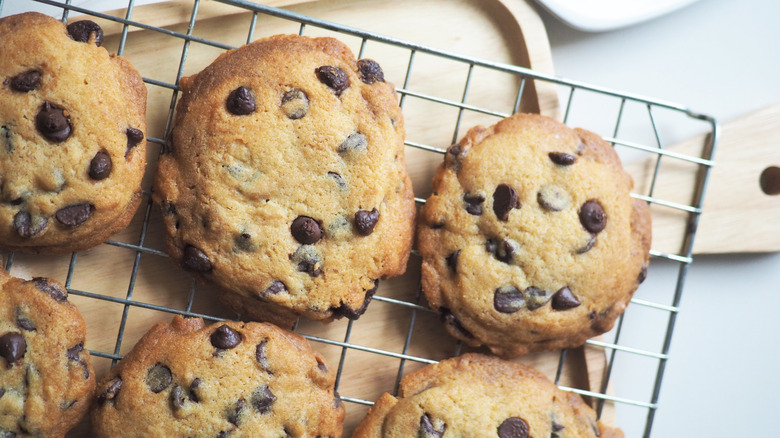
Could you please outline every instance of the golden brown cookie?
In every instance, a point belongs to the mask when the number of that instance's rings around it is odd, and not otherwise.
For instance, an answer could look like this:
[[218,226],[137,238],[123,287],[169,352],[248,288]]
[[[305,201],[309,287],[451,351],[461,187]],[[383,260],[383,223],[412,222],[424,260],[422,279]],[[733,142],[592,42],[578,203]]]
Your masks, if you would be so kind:
[[62,253],[90,248],[106,240],[113,234],[125,228],[132,218],[141,200],[141,182],[146,162],[145,121],[146,89],[138,72],[123,58],[111,55],[102,46],[102,29],[93,22],[85,20],[71,23],[67,26],[56,19],[34,12],[0,18],[0,40],[4,49],[0,64],[0,249],[38,253]]
[[516,114],[488,128],[479,126],[471,129],[460,142],[450,147],[433,183],[433,194],[421,210],[418,228],[418,245],[422,260],[422,286],[430,305],[441,313],[450,334],[472,346],[487,345],[495,354],[510,357],[535,351],[578,346],[591,337],[609,330],[646,274],[651,238],[650,214],[646,202],[631,198],[633,183],[610,144],[591,132],[572,128],[540,115]]
[[67,291],[61,284],[45,278],[34,278],[28,281],[12,277],[0,268],[0,437],[40,437],[61,438],[87,414],[95,385],[95,377],[85,345],[86,330],[84,320],[75,306],[67,300]]
[[175,316],[171,323],[157,323],[99,384],[91,415],[93,432],[97,438],[144,437],[312,437],[341,437],[345,412],[343,404],[334,390],[335,372],[319,353],[314,352],[304,338],[268,323],[223,322],[206,326],[202,319]]
[[356,60],[347,47],[335,39],[276,35],[225,53],[197,75],[184,78],[169,147],[160,160],[155,182],[154,200],[161,205],[166,231],[166,247],[173,260],[200,278],[222,286],[221,299],[247,319],[267,320],[289,327],[299,314],[320,321],[344,316],[355,319],[365,311],[379,280],[404,273],[412,240],[415,209],[411,185],[405,166],[403,119],[392,84],[386,82],[379,64],[370,60]]
[[463,437],[482,438],[620,438],[625,435],[618,429],[607,426],[597,420],[595,411],[585,404],[577,394],[560,390],[540,372],[527,366],[493,357],[471,353],[427,366],[402,379],[398,398],[385,392],[371,409],[353,434],[353,438],[405,438],[410,437],[433,438]]

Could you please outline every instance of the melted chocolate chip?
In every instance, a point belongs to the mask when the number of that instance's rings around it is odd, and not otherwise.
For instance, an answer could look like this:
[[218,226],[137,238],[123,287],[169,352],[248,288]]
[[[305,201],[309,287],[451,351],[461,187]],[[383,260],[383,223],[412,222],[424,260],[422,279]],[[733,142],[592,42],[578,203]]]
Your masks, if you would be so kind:
[[356,309],[350,309],[344,302],[338,309],[334,309],[334,313],[345,317],[351,320],[357,320],[360,316],[364,314],[367,308],[376,292],[378,288],[379,280],[374,280],[374,285],[371,289],[367,290],[365,294],[364,301],[360,308]]
[[184,408],[184,406],[188,398],[186,397],[184,391],[180,385],[177,384],[173,386],[170,395],[170,399],[171,407],[174,411],[178,411]]
[[10,155],[14,150],[14,146],[13,135],[10,128],[4,125],[0,125],[0,139],[5,145],[5,149]]
[[577,156],[566,153],[560,152],[550,152],[548,155],[552,162],[559,165],[564,166],[568,166],[573,164],[577,161]]
[[326,174],[333,179],[336,183],[340,190],[341,189],[345,189],[346,187],[346,183],[342,176],[339,173],[330,171]]
[[379,211],[375,208],[370,211],[360,210],[355,213],[355,225],[357,230],[360,235],[366,236],[371,235],[379,219],[380,215]]
[[43,277],[36,277],[29,281],[31,281],[37,289],[47,294],[57,302],[63,302],[67,300],[67,291],[63,287],[47,278]]
[[512,209],[516,209],[521,207],[517,190],[506,184],[499,184],[497,187],[493,195],[493,209],[498,219],[502,221],[507,221],[510,213]]
[[140,130],[129,126],[126,130],[127,144],[125,156],[126,157],[129,155],[133,148],[135,148],[144,138],[144,133]]
[[516,312],[525,306],[525,299],[522,291],[515,287],[510,285],[497,288],[494,292],[494,308],[501,313],[511,314]]
[[202,397],[199,395],[200,389],[202,382],[200,378],[194,378],[190,384],[189,392],[190,391],[189,399],[197,403],[201,401]]
[[283,282],[278,280],[274,280],[263,292],[263,295],[276,295],[287,291],[287,287]]
[[546,291],[533,286],[528,286],[523,292],[526,304],[528,309],[532,311],[542,306],[548,302],[551,298],[551,294]]
[[79,204],[70,205],[60,209],[55,212],[55,218],[63,225],[70,227],[76,227],[81,225],[89,219],[94,209],[94,205],[87,203],[81,203]]
[[465,208],[468,213],[474,215],[480,216],[483,212],[483,204],[485,200],[485,196],[479,195],[465,194],[463,198],[465,204]]
[[344,154],[351,154],[362,151],[366,150],[368,141],[365,135],[359,132],[353,132],[337,147],[337,152]]
[[101,405],[107,403],[105,402],[114,401],[118,395],[121,389],[122,384],[122,380],[120,376],[115,376],[110,382],[103,391],[98,397],[98,401]]
[[456,250],[448,256],[447,255],[446,262],[447,266],[450,268],[453,273],[457,273],[457,269],[459,256],[461,252],[461,250]]
[[41,107],[36,117],[36,127],[42,136],[51,141],[57,143],[62,142],[68,139],[72,132],[72,127],[63,109],[47,101]]
[[267,385],[262,385],[255,389],[252,395],[250,400],[252,405],[260,414],[264,414],[269,413],[273,405],[276,400],[276,398]]
[[319,241],[322,236],[322,230],[320,224],[313,218],[306,216],[299,216],[291,223],[291,232],[293,236],[299,243],[306,244],[313,244]]
[[68,359],[68,360],[73,361],[80,362],[81,360],[80,355],[84,350],[83,343],[79,343],[66,351],[66,355]]
[[579,211],[579,218],[581,223],[586,230],[592,233],[596,234],[600,232],[605,228],[607,221],[606,213],[600,203],[595,200],[589,200],[582,205]]
[[229,94],[226,103],[226,107],[229,112],[235,115],[248,115],[255,111],[256,107],[255,99],[251,92],[246,87],[240,86]]
[[195,272],[208,272],[212,270],[213,266],[207,255],[201,250],[191,245],[187,245],[183,251],[182,264],[184,269]]
[[88,43],[94,33],[94,42],[98,47],[102,45],[103,39],[103,29],[96,23],[89,20],[83,20],[71,23],[67,27],[67,31],[71,38],[77,42]]
[[582,247],[579,248],[575,250],[575,254],[583,254],[591,250],[595,244],[596,242],[596,236],[595,234],[591,234],[589,239],[587,243]]
[[339,97],[350,85],[350,81],[348,76],[344,70],[338,67],[330,66],[322,66],[315,69],[315,73],[319,81],[334,90],[335,94]]
[[24,336],[19,333],[10,332],[0,336],[0,356],[5,359],[9,366],[13,366],[15,362],[16,362],[23,358],[26,352],[27,345]]
[[564,426],[553,421],[551,424],[551,433],[550,438],[561,438],[558,432],[559,432],[566,428]]
[[322,274],[322,258],[315,246],[309,245],[302,245],[292,254],[290,256],[291,261],[295,263],[298,271],[307,273],[313,277],[317,277]]
[[497,430],[498,436],[500,438],[529,438],[529,427],[525,420],[517,417],[510,417],[503,421]]
[[112,170],[112,161],[110,155],[106,151],[102,150],[97,152],[93,159],[91,160],[88,173],[91,179],[96,180],[102,180],[108,177]]
[[563,287],[555,293],[552,297],[552,308],[555,310],[565,310],[577,307],[582,303],[576,298],[568,287]]
[[12,89],[19,92],[29,92],[38,89],[41,85],[42,74],[36,70],[30,70],[10,78],[9,84]]
[[38,235],[46,228],[48,221],[46,218],[37,216],[33,217],[28,211],[19,211],[14,215],[13,222],[13,226],[19,236],[26,239]]
[[513,261],[515,252],[519,249],[519,244],[515,241],[511,239],[503,239],[500,241],[487,244],[487,249],[494,254],[495,257],[500,261],[504,263],[511,264]]
[[160,363],[157,363],[148,370],[145,382],[148,388],[154,393],[158,393],[166,389],[172,382],[172,374],[170,368]]
[[436,428],[433,423],[431,417],[427,414],[422,415],[420,419],[419,431],[417,437],[418,438],[441,438],[446,430],[446,424],[442,420],[440,427]]
[[227,416],[227,421],[236,426],[240,426],[242,422],[242,415],[246,407],[246,401],[241,397],[233,406],[228,409]]
[[300,119],[306,115],[308,111],[309,102],[307,94],[299,89],[295,88],[284,93],[281,100],[281,108],[287,117],[293,120]]
[[267,346],[268,340],[264,340],[258,343],[256,347],[255,358],[260,367],[265,371],[270,373],[270,367],[267,356]]
[[376,61],[369,59],[362,59],[357,61],[357,66],[361,81],[367,84],[372,84],[376,82],[385,82],[383,72],[381,66]]
[[222,350],[231,349],[239,345],[243,339],[240,333],[224,324],[219,327],[211,334],[210,339],[211,343],[214,347]]
[[36,325],[30,318],[25,315],[20,308],[17,308],[15,317],[17,326],[26,331],[36,331]]

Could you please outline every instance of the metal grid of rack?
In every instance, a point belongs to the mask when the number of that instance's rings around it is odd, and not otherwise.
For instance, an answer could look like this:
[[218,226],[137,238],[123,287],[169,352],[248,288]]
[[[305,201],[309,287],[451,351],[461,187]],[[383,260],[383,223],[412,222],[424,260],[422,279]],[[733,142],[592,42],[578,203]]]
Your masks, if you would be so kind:
[[[554,84],[562,97],[562,118],[565,123],[589,127],[593,123],[613,134],[606,137],[625,159],[648,162],[647,184],[639,184],[633,196],[649,202],[654,215],[677,215],[680,223],[679,248],[673,251],[652,249],[653,261],[677,272],[673,283],[643,285],[614,329],[602,338],[587,343],[606,357],[604,374],[599,387],[580,388],[562,379],[568,351],[555,352],[555,381],[559,386],[587,397],[601,414],[609,404],[637,408],[645,417],[642,434],[649,437],[656,412],[666,363],[686,274],[692,261],[691,251],[718,132],[717,124],[711,117],[693,112],[684,106],[540,73],[523,67],[464,56],[295,13],[242,0],[217,0],[249,14],[246,43],[263,36],[263,20],[274,18],[294,24],[301,35],[324,31],[359,42],[358,58],[376,46],[389,46],[404,63],[397,89],[402,109],[418,104],[453,112],[453,122],[433,140],[410,131],[406,143],[408,150],[417,150],[440,161],[442,153],[472,124],[470,116],[478,116],[490,123],[523,109],[526,89],[540,83]],[[149,311],[159,320],[178,314],[221,320],[238,317],[215,310],[209,303],[199,304],[199,299],[211,291],[190,279],[175,292],[185,297],[172,303],[145,291],[153,287],[141,282],[143,266],[160,264],[167,256],[160,246],[149,242],[149,230],[159,222],[147,187],[143,203],[126,238],[111,240],[103,245],[120,252],[125,263],[105,269],[130,271],[127,285],[119,295],[80,287],[74,279],[85,255],[75,253],[67,257],[47,258],[41,267],[27,268],[32,258],[14,253],[2,254],[4,267],[13,275],[29,275],[32,269],[50,269],[33,275],[62,276],[67,289],[78,303],[100,302],[118,306],[118,320],[114,345],[89,346],[93,356],[114,365],[129,348],[126,333],[136,312]],[[371,307],[385,306],[392,315],[403,315],[399,348],[379,348],[357,335],[373,316],[370,311],[358,321],[342,321],[331,324],[324,335],[320,327],[302,322],[293,328],[311,341],[315,349],[327,349],[338,364],[338,385],[353,377],[349,361],[357,355],[367,355],[387,364],[386,374],[393,377],[381,386],[392,393],[411,364],[423,365],[463,351],[455,341],[441,352],[429,354],[414,345],[421,336],[440,336],[427,321],[436,319],[421,298],[417,288],[400,293],[380,287]],[[190,18],[183,31],[154,26],[133,20],[134,0],[127,1],[125,16],[118,17],[74,6],[69,1],[33,0],[59,9],[63,22],[75,12],[120,24],[116,53],[123,56],[135,39],[128,37],[132,30],[142,29],[180,42],[179,59],[169,60],[173,78],[143,77],[148,87],[164,91],[171,97],[161,112],[167,119],[162,132],[150,132],[147,138],[151,148],[164,146],[180,88],[177,84],[193,51],[208,48],[223,51],[235,46],[196,35],[195,30],[199,17],[200,0],[193,0]],[[460,66],[465,73],[456,98],[434,94],[415,84],[417,66],[431,60]],[[514,88],[508,100],[510,104],[500,107],[472,99],[475,78],[484,70],[510,78]],[[666,131],[682,124],[695,125],[707,135],[700,157],[681,155],[666,149]],[[692,184],[690,199],[680,200],[657,190],[668,164],[688,166]],[[633,383],[640,391],[626,391],[611,380],[615,370],[622,367],[635,366],[639,360],[646,371]],[[632,345],[631,331],[654,330],[660,338],[649,346]],[[344,401],[350,406],[370,406],[373,399],[338,388]],[[653,326],[648,327],[643,312],[650,312]],[[419,264],[419,258],[413,256],[409,264]],[[416,201],[425,202],[420,193]],[[594,112],[593,100],[600,110]],[[634,320],[643,322],[635,328]]]

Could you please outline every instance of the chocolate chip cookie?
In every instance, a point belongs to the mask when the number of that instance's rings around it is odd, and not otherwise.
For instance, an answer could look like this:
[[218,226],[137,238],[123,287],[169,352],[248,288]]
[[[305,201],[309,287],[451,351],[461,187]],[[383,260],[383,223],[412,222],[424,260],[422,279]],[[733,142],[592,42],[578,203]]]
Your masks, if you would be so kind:
[[341,437],[345,411],[343,404],[334,390],[335,372],[318,353],[314,352],[304,338],[268,323],[223,322],[206,326],[202,319],[175,316],[171,322],[156,324],[99,384],[91,415],[93,431],[96,437],[232,437]]
[[167,250],[174,261],[201,279],[218,284],[222,288],[221,299],[246,319],[270,321],[289,327],[299,315],[319,321],[342,317],[356,319],[364,312],[380,280],[404,273],[412,241],[415,210],[411,184],[405,168],[403,119],[392,84],[386,82],[380,65],[371,59],[356,60],[347,47],[335,39],[276,35],[223,54],[202,72],[181,80],[182,91],[168,147],[160,160],[155,182],[154,199],[162,207]]
[[86,415],[95,386],[95,379],[89,353],[85,346],[85,323],[77,308],[68,301],[66,288],[54,281],[44,278],[34,278],[28,281],[12,277],[0,268],[0,437],[24,437],[33,436],[61,438]]
[[354,433],[353,438],[438,437],[562,438],[619,438],[625,436],[621,431],[597,421],[596,413],[577,394],[560,390],[542,373],[528,366],[490,356],[471,353],[427,366],[407,376],[402,380],[398,397],[385,393],[370,410]]
[[66,25],[56,19],[34,12],[0,18],[0,39],[5,50],[0,58],[0,249],[38,253],[62,253],[90,248],[106,240],[113,234],[125,228],[132,218],[141,200],[141,181],[146,163],[145,120],[146,89],[138,72],[123,58],[111,55],[102,46],[103,32],[95,22],[84,20]]
[[510,357],[535,351],[578,346],[591,337],[609,331],[646,275],[651,236],[650,213],[646,203],[629,196],[634,184],[611,145],[592,132],[569,127],[540,115],[517,114],[487,128],[481,126],[471,129],[461,141],[448,149],[444,162],[436,171],[432,194],[421,210],[418,228],[419,250],[422,257],[422,288],[431,306],[440,312],[450,333],[470,346],[487,345],[495,354]]

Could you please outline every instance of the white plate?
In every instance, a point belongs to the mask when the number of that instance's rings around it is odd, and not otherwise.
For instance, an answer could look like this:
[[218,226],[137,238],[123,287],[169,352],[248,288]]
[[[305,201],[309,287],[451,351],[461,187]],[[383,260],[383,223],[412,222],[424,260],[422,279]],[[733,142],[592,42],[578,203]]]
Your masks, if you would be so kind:
[[566,24],[576,29],[591,32],[597,32],[611,30],[636,24],[668,13],[693,3],[699,0],[535,0],[544,8]]

